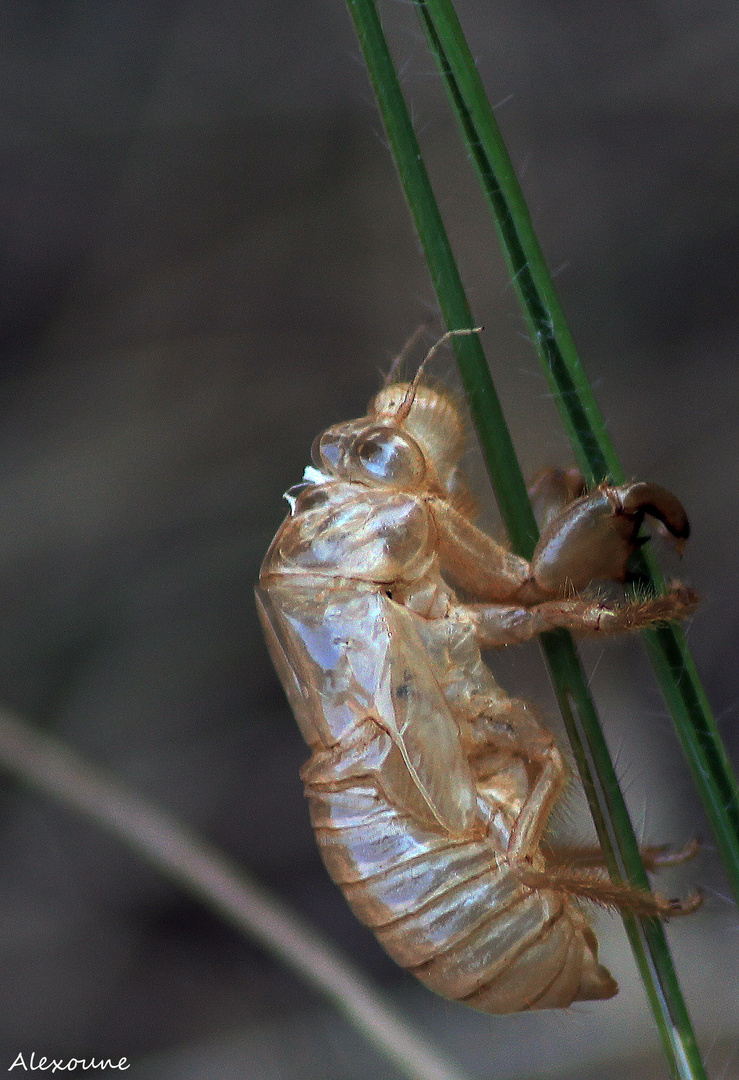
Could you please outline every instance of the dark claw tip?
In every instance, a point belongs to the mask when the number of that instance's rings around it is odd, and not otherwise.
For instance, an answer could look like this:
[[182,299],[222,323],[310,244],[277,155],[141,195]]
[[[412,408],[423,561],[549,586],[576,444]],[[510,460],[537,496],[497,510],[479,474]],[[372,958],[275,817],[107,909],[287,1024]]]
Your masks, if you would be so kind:
[[672,492],[655,484],[643,481],[624,486],[621,490],[621,503],[623,512],[638,518],[646,514],[661,522],[675,540],[677,549],[681,550],[690,534],[689,520],[683,506]]

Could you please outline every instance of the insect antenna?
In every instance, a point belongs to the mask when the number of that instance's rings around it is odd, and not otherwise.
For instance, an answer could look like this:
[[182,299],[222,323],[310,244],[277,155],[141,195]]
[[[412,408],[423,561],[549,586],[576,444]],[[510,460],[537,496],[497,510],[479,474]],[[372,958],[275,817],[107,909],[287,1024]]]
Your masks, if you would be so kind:
[[402,421],[407,417],[413,404],[419,384],[426,366],[441,346],[454,336],[464,336],[479,333],[484,329],[481,325],[477,327],[449,330],[439,338],[429,350],[420,365],[395,415],[395,421]]
[[427,319],[419,325],[407,340],[399,354],[394,358],[388,371],[384,379],[383,388],[391,385],[406,358],[422,335],[428,328],[431,324],[431,320]]

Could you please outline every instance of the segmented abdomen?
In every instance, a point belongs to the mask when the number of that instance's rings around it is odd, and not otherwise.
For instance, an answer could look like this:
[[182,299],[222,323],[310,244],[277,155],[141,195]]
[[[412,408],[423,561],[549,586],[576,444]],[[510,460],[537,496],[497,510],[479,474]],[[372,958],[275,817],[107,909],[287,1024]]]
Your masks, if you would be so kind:
[[575,1000],[604,995],[592,991],[602,981],[595,937],[579,910],[567,899],[549,890],[532,891],[520,883],[486,840],[452,838],[425,828],[403,814],[386,800],[370,776],[317,785],[307,782],[313,824],[324,862],[360,920],[371,928],[390,955],[435,992],[491,1014],[565,1006]]

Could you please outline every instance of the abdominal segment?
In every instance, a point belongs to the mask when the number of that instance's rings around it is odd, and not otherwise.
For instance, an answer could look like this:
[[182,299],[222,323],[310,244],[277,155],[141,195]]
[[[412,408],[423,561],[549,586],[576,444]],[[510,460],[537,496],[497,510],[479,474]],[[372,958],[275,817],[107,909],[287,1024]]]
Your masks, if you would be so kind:
[[372,929],[389,954],[435,992],[491,1014],[570,1005],[572,1001],[613,996],[617,984],[597,961],[597,943],[586,921],[572,900],[553,891],[528,889],[515,876],[505,858],[495,850],[488,836],[457,838],[420,825],[386,799],[371,775],[331,782],[310,783],[311,762],[305,776],[314,829],[325,864],[359,919]]

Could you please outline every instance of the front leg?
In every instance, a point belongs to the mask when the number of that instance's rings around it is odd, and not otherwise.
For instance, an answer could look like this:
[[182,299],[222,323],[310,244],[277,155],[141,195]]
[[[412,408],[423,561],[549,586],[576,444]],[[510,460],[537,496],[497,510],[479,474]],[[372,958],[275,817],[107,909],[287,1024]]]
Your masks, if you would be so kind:
[[[618,486],[603,485],[570,503],[550,520],[537,544],[530,563],[506,550],[442,498],[431,498],[428,503],[436,529],[438,555],[446,577],[473,599],[529,607],[582,589],[594,580],[605,579],[625,581],[628,559],[640,544],[638,533],[645,515],[658,519],[673,538],[679,551],[689,535],[689,523],[683,507],[672,493],[649,482],[634,482]],[[695,605],[695,597],[690,593],[690,601],[674,605],[676,614],[644,615],[645,622],[680,617]]]
[[648,482],[634,482],[618,486],[603,484],[589,493],[573,501],[551,519],[542,533],[531,561],[531,578],[521,595],[522,600],[528,588],[533,598],[560,593],[564,589],[579,590],[594,580],[605,579],[621,582],[626,580],[628,559],[641,543],[638,534],[645,516],[656,518],[673,538],[676,547],[681,553],[690,531],[687,515],[679,500],[668,490]]

